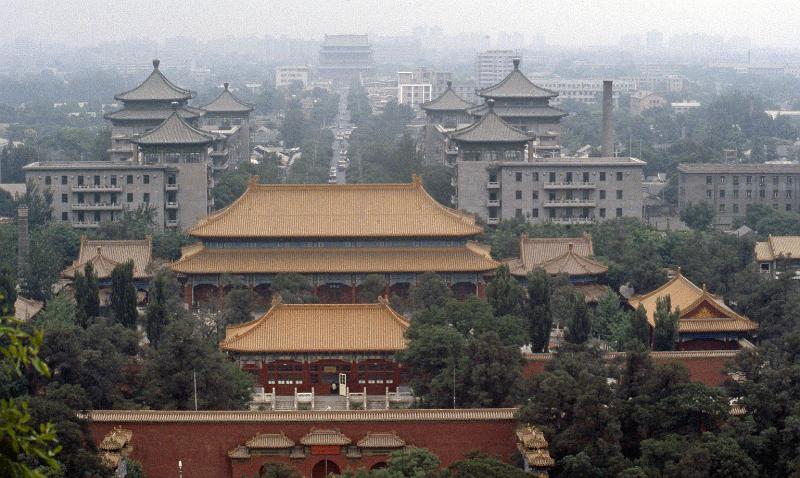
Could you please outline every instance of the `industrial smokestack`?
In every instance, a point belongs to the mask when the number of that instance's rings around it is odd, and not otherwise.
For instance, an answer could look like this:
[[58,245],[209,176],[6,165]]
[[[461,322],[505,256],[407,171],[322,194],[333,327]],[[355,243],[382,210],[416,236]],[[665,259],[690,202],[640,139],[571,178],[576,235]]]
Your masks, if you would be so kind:
[[28,215],[29,211],[27,206],[22,206],[18,208],[17,215],[17,237],[18,241],[17,252],[17,275],[19,281],[26,277],[28,267],[30,250],[29,241],[29,232]]
[[606,79],[603,83],[602,121],[602,152],[603,156],[610,157],[614,157],[614,142],[613,119],[613,82]]

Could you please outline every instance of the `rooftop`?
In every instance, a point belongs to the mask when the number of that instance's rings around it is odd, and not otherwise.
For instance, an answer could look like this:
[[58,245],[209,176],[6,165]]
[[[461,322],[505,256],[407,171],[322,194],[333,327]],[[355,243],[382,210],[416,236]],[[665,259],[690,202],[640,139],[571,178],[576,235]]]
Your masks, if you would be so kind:
[[203,110],[210,112],[216,112],[247,113],[253,111],[253,106],[242,101],[230,92],[229,87],[229,83],[225,82],[224,85],[224,89],[213,101],[202,107]]
[[141,84],[134,88],[125,92],[115,95],[114,99],[125,101],[186,101],[192,97],[192,91],[177,86],[171,82],[163,75],[159,69],[159,60],[155,59],[153,63],[154,70]]
[[519,59],[513,60],[514,68],[508,76],[500,82],[496,84],[478,91],[478,95],[487,98],[550,98],[558,96],[557,92],[540,87],[531,82],[519,69]]
[[407,320],[390,308],[386,298],[375,304],[283,304],[278,297],[270,309],[258,319],[226,328],[226,337],[220,344],[221,349],[228,352],[261,353],[320,352],[342,352],[397,351],[405,349],[406,345],[404,334],[409,324]]
[[766,241],[756,243],[755,248],[756,260],[760,262],[763,261],[774,261],[780,257],[789,258],[800,258],[800,236],[772,236],[770,235]]
[[212,142],[214,138],[213,134],[199,129],[189,124],[175,110],[163,123],[154,129],[137,137],[134,137],[132,141],[140,145],[183,145],[190,144],[199,145],[208,144]]
[[322,47],[369,47],[370,45],[367,34],[361,35],[354,34],[352,35],[331,35],[325,34],[323,44],[322,42]]
[[445,207],[434,200],[422,187],[421,179],[415,176],[411,183],[391,184],[289,184],[267,185],[257,184],[257,178],[252,178],[245,192],[229,206],[202,219],[187,231],[191,236],[209,238],[244,237],[252,238],[351,237],[467,237],[482,233],[482,228],[476,224],[474,216]]
[[145,240],[88,240],[86,236],[82,236],[80,250],[78,259],[61,273],[62,277],[75,278],[75,271],[83,271],[87,263],[92,263],[96,276],[101,279],[107,279],[111,277],[111,273],[116,266],[130,260],[134,261],[134,278],[147,278],[151,276],[148,271],[152,258],[152,239],[149,235]]
[[532,136],[508,124],[499,116],[493,110],[493,106],[490,99],[489,111],[475,123],[464,128],[452,131],[448,135],[453,141],[465,143],[475,143],[479,142],[494,143],[519,143],[523,144],[534,138]]
[[469,242],[465,247],[351,248],[210,248],[199,245],[184,248],[182,257],[170,266],[175,272],[191,274],[217,273],[255,274],[300,273],[354,273],[446,272],[484,272],[493,270],[499,265],[491,257],[487,248]]
[[448,81],[446,90],[436,98],[422,104],[421,108],[427,111],[463,111],[475,105],[460,97],[452,88],[452,82]]
[[535,269],[541,267],[549,274],[559,274],[563,273],[572,276],[599,275],[607,272],[608,268],[603,264],[587,258],[593,255],[593,246],[591,236],[585,235],[580,237],[532,238],[523,235],[520,239],[520,258],[507,261],[512,274],[523,276]]
[[60,162],[53,161],[51,162],[37,162],[31,163],[23,167],[23,170],[29,171],[38,170],[44,171],[55,170],[71,170],[88,171],[113,169],[126,170],[150,170],[165,169],[166,165],[156,164],[143,164],[126,161],[82,161]]
[[678,171],[685,173],[707,174],[716,173],[740,174],[753,173],[755,174],[760,173],[779,174],[783,173],[796,174],[800,173],[800,163],[790,164],[741,163],[697,163],[689,164],[686,163],[678,165]]
[[[156,109],[135,109],[125,108],[105,114],[104,118],[111,120],[132,121],[162,121],[168,118],[175,110],[168,107]],[[203,115],[204,111],[200,109],[186,105],[181,105],[177,110],[179,115],[185,119],[192,119],[197,118]]]
[[[514,117],[521,118],[537,117],[542,118],[559,118],[569,115],[566,111],[560,109],[552,106],[546,105],[531,106],[525,105],[495,105],[494,110],[496,114],[503,118],[510,118]],[[489,108],[486,104],[482,104],[469,109],[469,113],[476,116],[481,116],[486,114]]]
[[641,304],[646,311],[650,325],[655,326],[655,315],[657,299],[669,296],[673,310],[679,309],[680,313],[678,328],[680,332],[736,332],[755,331],[758,325],[754,322],[730,309],[721,297],[712,294],[706,290],[705,286],[701,288],[690,281],[678,270],[675,276],[662,286],[648,293],[631,297],[628,302],[631,307],[635,309]]

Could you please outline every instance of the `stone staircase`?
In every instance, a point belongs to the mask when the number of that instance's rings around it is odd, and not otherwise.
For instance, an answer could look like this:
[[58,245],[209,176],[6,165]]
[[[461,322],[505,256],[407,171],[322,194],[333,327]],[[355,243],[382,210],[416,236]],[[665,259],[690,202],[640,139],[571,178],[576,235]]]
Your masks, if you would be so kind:
[[347,410],[346,398],[342,396],[334,395],[322,395],[324,396],[317,395],[315,398],[315,410],[323,411],[328,410]]

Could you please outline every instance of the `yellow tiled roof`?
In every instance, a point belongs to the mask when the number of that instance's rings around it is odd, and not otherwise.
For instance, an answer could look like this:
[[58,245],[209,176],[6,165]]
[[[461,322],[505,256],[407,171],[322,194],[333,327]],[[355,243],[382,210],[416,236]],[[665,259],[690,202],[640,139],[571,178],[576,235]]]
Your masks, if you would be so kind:
[[607,267],[600,263],[586,258],[593,255],[593,246],[590,234],[575,238],[566,237],[544,238],[530,238],[524,235],[520,238],[520,258],[506,261],[513,275],[525,275],[538,267],[544,267],[549,274],[566,273],[572,275],[593,275],[607,272]]
[[147,270],[152,260],[152,239],[149,235],[145,240],[88,240],[84,235],[81,239],[81,245],[78,259],[61,273],[62,277],[69,278],[74,278],[76,271],[83,271],[87,263],[91,262],[97,277],[101,279],[108,279],[116,266],[130,260],[134,261],[134,278],[149,278],[150,274]]
[[14,305],[15,319],[22,321],[26,321],[32,318],[42,310],[44,303],[42,302],[26,298],[18,295]]
[[330,429],[313,429],[307,434],[301,438],[300,443],[307,446],[320,445],[348,445],[351,443],[351,439],[340,432],[341,431]]
[[400,448],[405,446],[405,441],[393,432],[375,433],[369,432],[364,437],[357,442],[357,446],[363,448]]
[[259,449],[277,449],[290,448],[294,446],[294,442],[282,433],[264,433],[256,436],[246,442],[245,446],[252,449],[254,448]]
[[755,252],[757,261],[772,261],[782,256],[786,258],[790,257],[800,259],[800,236],[769,236],[766,242],[757,242],[755,246]]
[[391,308],[385,300],[372,304],[282,304],[279,300],[261,317],[253,321],[227,328],[225,338],[219,346],[224,351],[261,353],[292,352],[342,352],[397,351],[405,349],[406,345],[404,334],[410,323]]
[[115,428],[107,434],[106,434],[99,446],[99,449],[107,451],[118,451],[125,447],[131,440],[133,433],[131,430],[119,428]]
[[486,249],[477,244],[469,243],[466,247],[410,248],[296,248],[292,249],[260,248],[214,248],[196,247],[184,250],[184,255],[170,267],[176,272],[195,274],[218,273],[250,274],[257,273],[346,273],[401,272],[479,272],[494,270],[499,265],[490,256]]
[[631,297],[628,302],[635,310],[641,304],[647,312],[649,322],[651,326],[655,325],[654,317],[657,299],[662,297],[669,296],[673,309],[680,308],[679,332],[714,332],[737,331],[752,331],[757,329],[757,324],[738,314],[726,305],[721,297],[712,294],[703,288],[698,287],[679,272],[673,278],[660,287],[646,294]]
[[460,237],[475,236],[483,231],[472,216],[440,205],[423,189],[420,179],[415,176],[411,184],[290,184],[268,185],[256,184],[257,178],[252,178],[244,194],[229,206],[202,219],[187,231],[191,236],[202,237],[298,238],[305,237]]

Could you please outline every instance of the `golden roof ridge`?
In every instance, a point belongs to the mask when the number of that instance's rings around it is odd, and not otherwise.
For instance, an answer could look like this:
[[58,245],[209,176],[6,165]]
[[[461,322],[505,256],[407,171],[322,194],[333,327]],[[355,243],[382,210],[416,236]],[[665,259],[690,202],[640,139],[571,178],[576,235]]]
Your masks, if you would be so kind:
[[641,302],[646,299],[651,297],[667,288],[677,281],[681,280],[685,283],[699,292],[703,290],[683,275],[679,266],[676,271],[676,275],[665,283],[652,291],[644,294],[632,296],[629,302],[634,301]]

